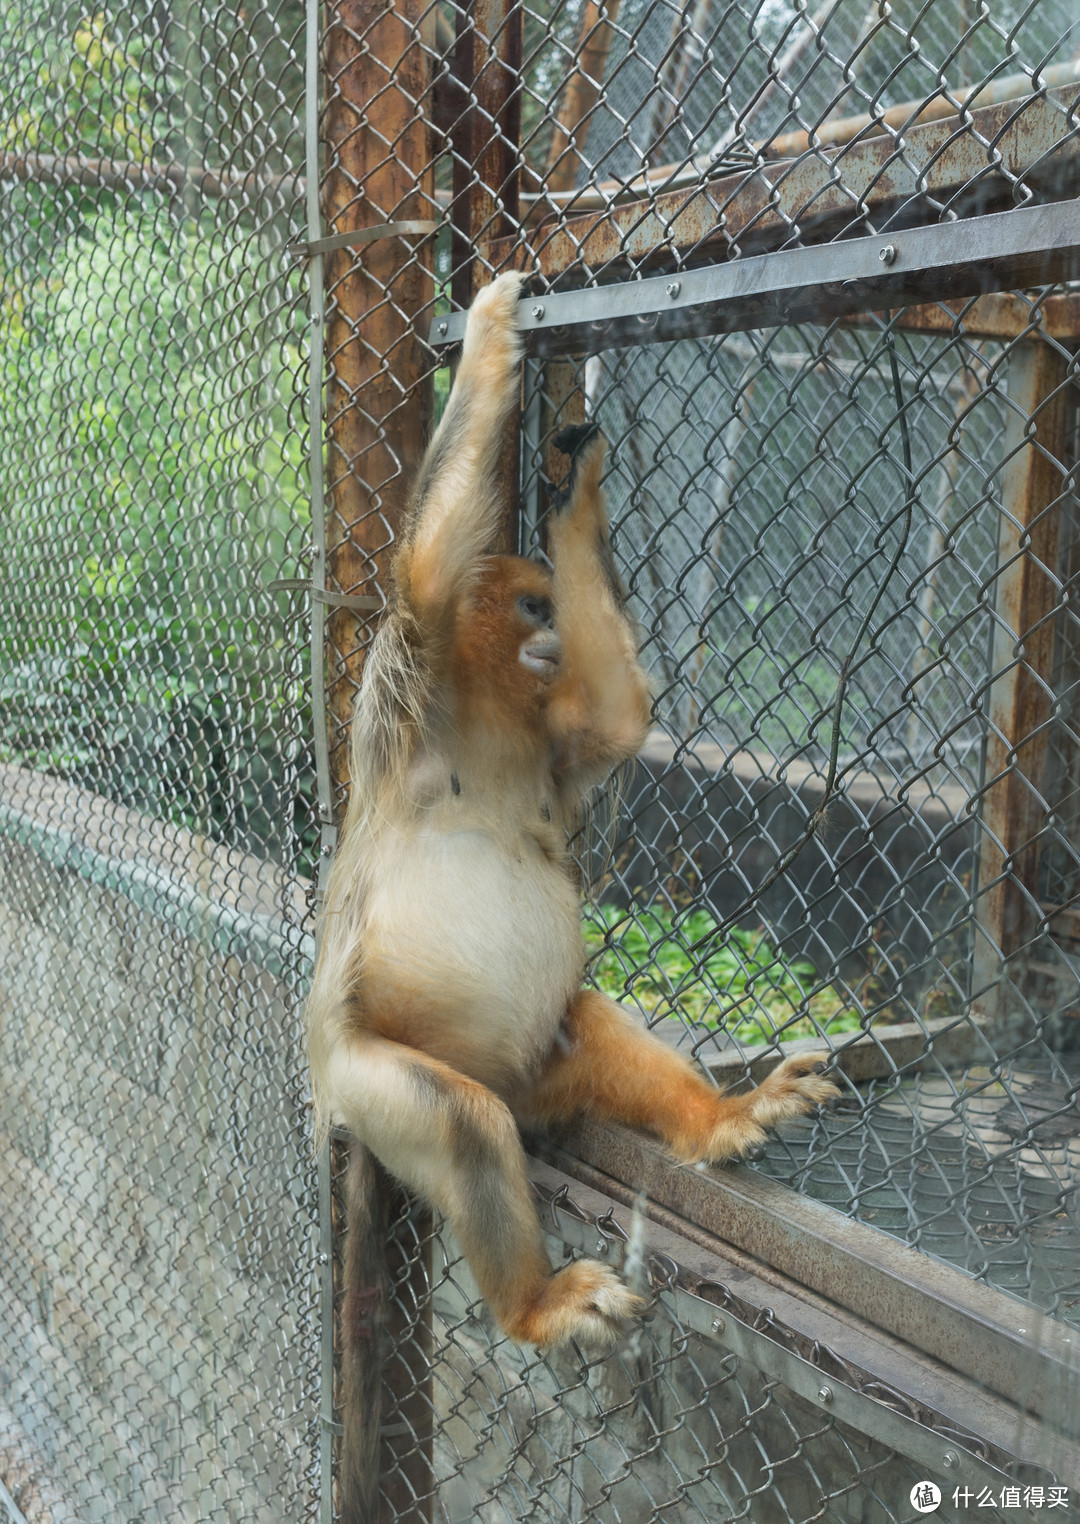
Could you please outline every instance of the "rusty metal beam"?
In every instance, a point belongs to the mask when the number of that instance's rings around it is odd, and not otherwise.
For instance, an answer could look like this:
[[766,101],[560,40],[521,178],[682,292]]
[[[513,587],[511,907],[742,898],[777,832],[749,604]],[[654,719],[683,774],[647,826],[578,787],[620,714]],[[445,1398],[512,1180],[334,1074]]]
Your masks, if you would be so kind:
[[1062,595],[1058,576],[1059,508],[1068,484],[1064,458],[1068,405],[1068,361],[1059,350],[1029,339],[1018,343],[1009,354],[1004,468],[1002,474],[997,574],[993,582],[993,627],[982,804],[973,997],[986,1014],[1008,1021],[1011,986],[1022,983],[1024,971],[1012,965],[1034,947],[1042,917],[1038,896],[1038,866],[1047,808],[1042,792],[1054,704],[1053,674],[1055,613]]
[[[562,355],[803,321],[924,301],[931,293],[942,299],[1009,287],[1052,283],[1080,276],[1080,222],[1074,202],[1059,202],[950,222],[938,222],[885,236],[852,239],[759,255],[681,271],[676,279],[660,276],[558,292],[519,303],[518,325],[532,354]],[[434,343],[455,343],[463,334],[463,316],[456,314],[436,324],[431,335]]]
[[867,137],[850,145],[698,183],[691,188],[644,197],[534,228],[528,245],[516,247],[514,237],[497,240],[481,250],[493,269],[509,263],[541,272],[548,280],[576,283],[590,277],[693,260],[715,260],[770,249],[798,239],[828,239],[873,228],[877,234],[940,219],[942,204],[963,215],[1011,206],[1017,177],[1035,194],[1065,195],[1080,182],[1080,136],[1076,121],[1077,87],[1063,88],[913,127],[899,143],[890,136]]
[[[330,248],[325,257],[325,412],[328,579],[342,594],[386,600],[391,550],[403,524],[412,472],[426,441],[432,403],[430,362],[416,325],[434,299],[431,244],[416,249],[392,236],[354,247]],[[323,225],[331,238],[381,224],[424,219],[431,209],[434,186],[431,127],[417,103],[428,98],[432,60],[421,34],[431,15],[424,0],[334,0],[326,9],[322,56],[325,101],[321,127],[326,167],[322,190]],[[369,1170],[353,1204],[356,1221],[368,1223],[368,1237],[351,1263],[359,1282],[345,1288],[343,1318],[353,1315],[351,1358],[355,1388],[379,1395],[345,1416],[345,1439],[356,1466],[367,1467],[379,1456],[382,1519],[401,1524],[430,1524],[433,1494],[433,1410],[429,1353],[430,1214],[425,1208],[418,1219],[403,1210],[399,1190],[379,1170]],[[348,783],[348,729],[368,641],[369,623],[349,607],[335,607],[328,626],[330,757],[340,808]],[[382,1282],[395,1288],[384,1309],[393,1360],[384,1370],[375,1339],[355,1322]]]
[[576,1158],[666,1208],[963,1375],[1073,1436],[1080,1403],[1080,1333],[871,1227],[842,1216],[835,1208],[805,1197],[743,1165],[705,1171],[676,1167],[657,1144],[625,1129],[584,1122],[563,1137],[556,1162],[572,1174]]
[[[661,1274],[682,1321],[790,1387],[831,1415],[962,1486],[956,1471],[967,1466],[1011,1470],[1016,1462],[1050,1470],[1060,1479],[1080,1478],[1080,1450],[1075,1432],[1064,1437],[868,1321],[855,1316],[664,1207],[593,1168],[553,1150],[554,1160],[529,1159],[529,1172],[547,1221],[564,1241],[623,1269],[633,1210],[645,1210],[643,1260]],[[905,1425],[891,1425],[897,1410],[906,1415]]]
[[[894,138],[926,122],[957,116],[957,106],[976,101],[981,107],[1031,96],[1032,75],[1019,74],[937,95],[933,99],[903,102],[883,112],[825,120],[814,131],[813,145],[806,130],[756,141],[748,152],[772,160],[787,160],[805,153],[810,147],[833,148],[870,136],[890,134]],[[724,150],[739,140],[726,134],[709,154],[656,165],[628,179],[608,178],[571,191],[540,183],[526,198],[530,223],[572,206],[576,212],[606,208],[619,199],[632,199],[700,184],[704,178],[717,175]],[[1080,62],[1051,67],[1040,74],[1041,88],[1061,88],[1080,81]],[[780,59],[770,85],[757,97],[743,126],[758,113],[784,74],[786,59]],[[788,56],[795,61],[814,37],[826,5],[792,47]]]
[[[876,115],[862,114],[827,120],[810,131],[794,131],[769,140],[765,147],[776,158],[794,158],[811,147],[844,145],[861,136],[886,133],[907,135],[916,125],[957,116],[957,107],[973,110],[1019,99],[1032,93],[1032,75],[1025,73],[983,80],[971,85],[945,89],[927,99],[900,103]],[[1080,82],[1076,61],[1050,67],[1040,73],[1043,88],[1062,88]]]
[[[997,293],[964,301],[938,302],[909,306],[892,315],[893,326],[901,330],[959,336],[974,340],[989,339],[1009,343],[1023,336],[1052,340],[1071,345],[1080,343],[1080,295],[1069,293],[1055,295],[1036,303],[1011,293]],[[842,320],[846,326],[885,321],[885,312],[870,312],[848,315]]]

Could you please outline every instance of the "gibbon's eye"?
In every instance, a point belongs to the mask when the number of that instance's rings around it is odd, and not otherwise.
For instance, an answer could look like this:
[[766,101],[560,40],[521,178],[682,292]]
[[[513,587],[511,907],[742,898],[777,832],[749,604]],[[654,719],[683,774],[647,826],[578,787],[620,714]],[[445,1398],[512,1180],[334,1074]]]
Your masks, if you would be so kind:
[[553,614],[552,607],[549,601],[541,597],[533,595],[523,595],[517,599],[517,609],[529,623],[537,627],[550,627],[553,623]]

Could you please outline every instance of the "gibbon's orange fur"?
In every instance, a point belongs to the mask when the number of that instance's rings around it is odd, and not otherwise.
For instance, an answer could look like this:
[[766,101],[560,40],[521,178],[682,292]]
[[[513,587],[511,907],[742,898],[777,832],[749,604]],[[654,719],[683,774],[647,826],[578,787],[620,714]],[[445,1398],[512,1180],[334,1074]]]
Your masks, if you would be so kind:
[[551,573],[526,559],[488,554],[500,516],[496,465],[517,384],[520,350],[515,317],[521,277],[504,274],[475,298],[449,407],[421,465],[412,509],[396,560],[390,607],[369,651],[352,729],[352,793],[328,888],[308,1020],[313,1089],[320,1126],[339,1119],[396,1176],[449,1219],[493,1314],[512,1339],[548,1346],[574,1339],[607,1345],[643,1304],[605,1266],[583,1259],[553,1274],[529,1188],[518,1128],[586,1113],[654,1131],[676,1159],[717,1161],[745,1155],[771,1123],[808,1110],[837,1092],[817,1071],[823,1055],[789,1059],[750,1094],[725,1096],[608,998],[581,987],[584,960],[578,894],[565,843],[586,791],[640,748],[650,716],[649,692],[612,564],[602,493],[603,442],[593,441],[578,460],[568,501],[550,525]]

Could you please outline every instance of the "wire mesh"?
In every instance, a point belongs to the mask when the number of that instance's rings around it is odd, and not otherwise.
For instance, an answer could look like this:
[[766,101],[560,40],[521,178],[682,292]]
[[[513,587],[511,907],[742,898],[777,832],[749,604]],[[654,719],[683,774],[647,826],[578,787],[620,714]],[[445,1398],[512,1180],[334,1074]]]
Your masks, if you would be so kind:
[[312,793],[304,604],[269,592],[270,579],[300,575],[309,532],[299,354],[304,339],[302,270],[284,255],[302,188],[303,6],[288,3],[86,6],[64,2],[0,10],[0,499],[0,845],[0,1094],[3,1119],[0,1256],[0,1477],[27,1520],[302,1519],[312,1511],[317,1345],[313,1168],[308,1155],[297,1005],[310,956],[300,875],[310,863]]
[[[334,1499],[317,1395],[319,1235],[296,1018],[311,955],[308,884],[322,850],[302,585],[325,569],[329,596],[380,597],[414,462],[450,383],[429,326],[507,262],[530,267],[539,293],[946,221],[1076,194],[1080,31],[1066,0],[739,5],[635,0],[502,7],[402,0],[392,11],[336,0],[322,14],[319,101],[321,229],[304,214],[304,7],[295,0],[88,7],[7,0],[0,74],[0,365],[2,894],[0,1125],[4,1131],[0,1476],[27,1518],[331,1518]],[[957,301],[945,270],[918,307],[695,338],[526,367],[516,539],[540,556],[559,424],[594,414],[612,442],[607,493],[657,704],[642,762],[581,838],[591,977],[728,1082],[803,1038],[835,1049],[848,1091],[836,1113],[781,1129],[759,1165],[766,1174],[1076,1324],[1078,897],[1077,293],[1069,286]],[[522,1353],[497,1336],[443,1230],[405,1214],[395,1229],[407,1277],[426,1265],[433,1296],[402,1319],[408,1358],[387,1363],[389,1426],[429,1405],[431,1447],[388,1432],[392,1467],[425,1518],[909,1519],[913,1464],[684,1324],[672,1299],[611,1363]],[[288,242],[412,218],[435,230],[317,255],[324,376],[325,564],[308,503],[309,385],[303,264]],[[332,781],[344,791],[343,743],[370,623],[331,603],[327,668]],[[823,803],[836,681],[846,670],[836,798],[786,873],[758,891]]]

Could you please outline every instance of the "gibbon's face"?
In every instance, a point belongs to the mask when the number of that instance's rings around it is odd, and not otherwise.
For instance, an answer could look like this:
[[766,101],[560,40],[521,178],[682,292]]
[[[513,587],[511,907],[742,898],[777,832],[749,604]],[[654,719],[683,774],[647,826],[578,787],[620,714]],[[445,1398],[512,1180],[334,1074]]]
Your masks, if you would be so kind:
[[478,583],[459,612],[454,647],[457,680],[459,688],[499,700],[513,709],[534,707],[560,669],[561,643],[555,626],[552,580],[546,569],[519,557],[489,557],[484,563]]

